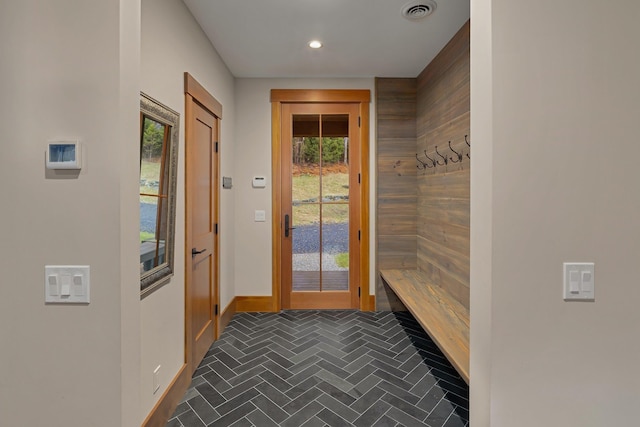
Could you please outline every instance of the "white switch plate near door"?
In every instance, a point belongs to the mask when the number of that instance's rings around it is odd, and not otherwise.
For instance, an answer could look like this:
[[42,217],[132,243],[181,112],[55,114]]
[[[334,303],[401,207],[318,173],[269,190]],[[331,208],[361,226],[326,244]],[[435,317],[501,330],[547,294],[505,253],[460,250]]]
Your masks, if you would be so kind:
[[45,303],[90,303],[90,266],[85,265],[55,266],[46,265],[45,268]]
[[595,301],[594,263],[563,263],[563,297],[565,301]]

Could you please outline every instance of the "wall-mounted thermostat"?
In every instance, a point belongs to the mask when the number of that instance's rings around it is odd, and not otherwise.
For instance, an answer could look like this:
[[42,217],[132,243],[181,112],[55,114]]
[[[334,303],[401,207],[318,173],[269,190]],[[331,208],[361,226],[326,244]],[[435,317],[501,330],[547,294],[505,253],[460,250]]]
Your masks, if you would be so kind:
[[255,176],[254,178],[253,176],[252,184],[253,188],[265,188],[266,186],[266,180],[264,176]]
[[49,142],[46,153],[46,165],[47,169],[81,169],[81,147],[79,141],[57,141],[53,142]]
[[232,187],[232,178],[230,177],[223,177],[223,188],[226,189],[231,189]]

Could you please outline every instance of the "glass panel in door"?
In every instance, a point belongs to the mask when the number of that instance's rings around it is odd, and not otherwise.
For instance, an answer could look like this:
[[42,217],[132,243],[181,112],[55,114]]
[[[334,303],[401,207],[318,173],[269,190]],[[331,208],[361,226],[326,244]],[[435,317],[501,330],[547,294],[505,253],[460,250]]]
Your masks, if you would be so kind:
[[292,292],[349,291],[349,149],[348,128],[349,114],[305,115],[294,114],[292,118],[293,126],[292,147],[292,227],[296,228],[292,232]]

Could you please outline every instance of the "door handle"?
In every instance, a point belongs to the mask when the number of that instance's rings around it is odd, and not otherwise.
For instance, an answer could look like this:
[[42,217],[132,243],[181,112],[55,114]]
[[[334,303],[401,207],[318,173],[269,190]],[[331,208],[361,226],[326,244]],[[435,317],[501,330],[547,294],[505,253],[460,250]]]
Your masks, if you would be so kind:
[[194,257],[199,254],[206,252],[206,248],[199,251],[195,248],[192,248],[191,254],[193,258]]
[[290,218],[289,214],[286,214],[285,217],[284,221],[285,223],[285,237],[289,237],[290,233],[290,229],[291,230],[295,229],[295,227],[290,227]]

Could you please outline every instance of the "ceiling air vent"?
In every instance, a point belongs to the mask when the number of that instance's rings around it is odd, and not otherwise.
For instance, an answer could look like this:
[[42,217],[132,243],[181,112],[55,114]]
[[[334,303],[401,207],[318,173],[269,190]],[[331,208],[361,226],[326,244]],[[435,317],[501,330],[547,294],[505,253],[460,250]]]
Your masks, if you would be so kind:
[[425,0],[427,1],[411,2],[403,6],[401,13],[404,18],[411,20],[418,20],[424,18],[428,16],[434,12],[437,6],[436,2],[432,0]]

